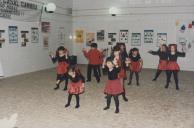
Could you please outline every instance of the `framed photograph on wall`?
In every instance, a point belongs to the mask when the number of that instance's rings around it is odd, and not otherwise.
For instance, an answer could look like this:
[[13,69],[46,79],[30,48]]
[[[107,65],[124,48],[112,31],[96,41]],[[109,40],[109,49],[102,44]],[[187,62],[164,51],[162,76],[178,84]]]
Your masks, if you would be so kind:
[[156,46],[158,47],[162,44],[167,44],[167,33],[157,33],[157,45]]
[[47,49],[48,47],[49,49],[49,35],[48,34],[44,34],[43,37],[43,47]]
[[132,33],[131,38],[131,46],[141,46],[141,33]]
[[144,30],[144,43],[153,43],[154,35],[154,30]]
[[113,45],[113,43],[116,43],[117,35],[117,33],[108,33],[108,45]]
[[49,33],[51,28],[50,26],[50,22],[41,22],[41,29],[43,33]]
[[16,26],[9,26],[8,30],[9,36],[9,43],[18,43],[18,27]]
[[95,33],[89,32],[87,32],[86,35],[86,46],[91,46],[91,44],[95,42]]
[[5,44],[5,38],[3,37],[3,33],[5,33],[5,30],[0,30],[0,47],[1,49],[4,42]]
[[100,42],[104,42],[105,40],[105,30],[98,30],[97,33],[97,41]]
[[22,47],[26,47],[27,43],[28,41],[29,43],[28,33],[30,32],[26,31],[21,31],[21,45]]
[[76,42],[77,43],[83,43],[84,41],[84,30],[76,30],[75,33],[76,38],[75,36],[76,40],[75,38]]
[[39,41],[39,29],[37,28],[31,28],[31,42],[34,43],[38,43]]
[[119,37],[119,42],[124,43],[128,43],[128,30],[120,30]]

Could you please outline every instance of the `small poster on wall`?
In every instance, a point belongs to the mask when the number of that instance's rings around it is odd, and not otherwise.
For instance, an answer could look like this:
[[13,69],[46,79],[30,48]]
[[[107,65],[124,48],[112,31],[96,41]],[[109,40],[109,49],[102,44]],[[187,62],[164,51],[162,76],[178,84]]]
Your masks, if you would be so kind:
[[84,41],[84,31],[82,30],[76,30],[75,32],[76,40],[75,38],[76,42],[77,43],[83,43]]
[[93,44],[95,40],[95,33],[89,32],[87,33],[86,34],[86,44],[87,46],[91,46],[92,42]]
[[43,47],[45,48],[49,48],[49,35],[48,34],[44,34],[43,37]]
[[132,33],[131,40],[131,46],[141,46],[141,33]]
[[16,26],[9,26],[8,30],[9,36],[9,43],[18,43],[18,27]]
[[38,43],[39,41],[39,32],[38,28],[31,28],[31,42],[34,43]]
[[157,33],[157,47],[161,45],[162,44],[167,44],[167,33]]
[[64,45],[65,43],[65,28],[63,27],[59,27],[58,32],[58,40],[59,44]]
[[185,52],[190,52],[191,49],[194,48],[194,38],[193,34],[194,36],[193,21],[191,20],[181,20],[183,21],[179,21],[179,23],[176,27],[176,40],[179,50],[183,50]]
[[29,43],[28,33],[30,32],[26,31],[21,31],[21,45],[22,47],[26,47],[27,43],[28,41]]
[[116,43],[116,39],[117,33],[108,33],[108,45],[113,45],[113,43]]
[[97,41],[100,42],[104,42],[105,38],[105,30],[98,30],[97,33]]
[[5,38],[3,36],[3,32],[4,34],[5,30],[0,30],[0,48],[2,48],[2,44],[5,43]]
[[51,29],[50,22],[42,22],[41,24],[41,28],[43,35],[43,47],[45,48],[49,48],[49,34]]
[[153,43],[154,34],[154,30],[144,30],[144,43]]
[[41,25],[41,29],[43,33],[49,33],[50,31],[50,22],[42,22]]
[[120,30],[119,39],[120,43],[128,43],[128,30]]

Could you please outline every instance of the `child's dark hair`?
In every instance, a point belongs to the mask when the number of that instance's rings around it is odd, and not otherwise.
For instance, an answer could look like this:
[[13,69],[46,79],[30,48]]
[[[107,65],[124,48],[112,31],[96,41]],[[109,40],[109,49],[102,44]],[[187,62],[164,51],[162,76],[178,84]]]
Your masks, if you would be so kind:
[[133,54],[133,52],[137,51],[137,57],[140,57],[139,49],[137,48],[132,48],[130,51],[129,56],[132,56]]
[[97,43],[92,43],[91,46],[93,48],[97,48],[98,47]]
[[171,51],[171,47],[174,47],[175,48],[175,52],[177,52],[177,44],[169,44],[168,49],[169,47],[168,51],[169,50],[170,53]]
[[115,45],[119,46],[120,49],[122,45],[124,47],[124,51],[126,51],[126,47],[125,43],[119,43],[119,42]]
[[113,58],[111,57],[107,57],[106,60],[106,62],[113,62]]
[[66,51],[66,48],[63,46],[59,46],[61,47],[58,47],[56,52],[56,56],[59,56],[59,51]]
[[[165,47],[166,53],[168,50],[168,46],[166,44],[162,44],[161,47]],[[159,48],[158,50],[159,52],[161,48]]]
[[75,72],[77,76],[78,75],[82,75],[80,70],[78,66],[76,65],[72,65],[74,66],[70,66],[68,70],[69,71]]
[[120,51],[120,47],[117,45],[112,48],[111,57],[115,58],[114,57],[114,52],[116,51]]

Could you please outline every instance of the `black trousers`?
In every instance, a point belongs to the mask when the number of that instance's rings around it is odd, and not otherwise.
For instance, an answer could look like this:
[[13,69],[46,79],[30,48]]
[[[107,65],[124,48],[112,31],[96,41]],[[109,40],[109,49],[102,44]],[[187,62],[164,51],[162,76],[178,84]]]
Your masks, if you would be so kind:
[[[156,72],[154,79],[154,80],[158,80],[157,79],[160,75],[162,72],[163,71],[158,69]],[[168,75],[168,71],[164,71],[166,72],[166,78]]]
[[100,76],[101,78],[101,65],[98,65],[97,70],[99,78]]
[[68,96],[68,100],[67,104],[70,105],[71,101],[73,95],[75,95],[76,101],[76,106],[79,106],[80,104],[80,99],[79,94],[69,94]]
[[94,75],[95,77],[98,82],[100,81],[100,78],[98,72],[98,65],[94,65],[88,64],[87,71],[87,80],[90,81],[91,81],[91,74],[93,69]]
[[123,99],[126,100],[127,100],[125,88],[124,82],[125,84],[125,79],[123,77],[122,82],[122,83],[124,91],[122,94]]
[[111,101],[112,96],[114,98],[115,104],[116,109],[119,109],[119,100],[118,95],[113,95],[115,96],[111,95],[108,94],[107,97],[107,107],[110,107]]
[[62,83],[64,81],[65,81],[65,85],[67,88],[68,82],[68,75],[66,74],[57,74],[57,80],[56,78],[57,82],[59,79],[59,84],[58,84],[59,86],[61,82]]
[[135,72],[130,71],[129,81],[131,84],[133,76],[134,73],[135,73],[137,85],[139,82],[139,73],[137,72]]
[[167,71],[168,74],[167,79],[167,83],[166,87],[168,87],[171,79],[172,74],[173,74],[176,86],[177,89],[179,89],[179,85],[177,84],[179,84],[178,75],[178,71],[176,70],[171,70]]

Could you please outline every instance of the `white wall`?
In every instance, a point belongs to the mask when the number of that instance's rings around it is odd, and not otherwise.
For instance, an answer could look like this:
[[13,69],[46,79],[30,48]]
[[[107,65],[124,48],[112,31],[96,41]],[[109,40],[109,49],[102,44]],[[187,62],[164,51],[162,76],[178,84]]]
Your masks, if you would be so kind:
[[[65,29],[66,38],[65,45],[66,46],[72,51],[71,42],[68,37],[72,30],[72,20],[71,16],[58,14],[59,13],[64,13],[65,9],[62,9],[65,8],[71,8],[72,6],[72,1],[67,0],[63,0],[57,1],[53,0],[57,5],[58,6],[62,7],[64,8],[59,8],[57,7],[56,13],[54,14],[48,14],[44,13],[42,19],[42,21],[47,21],[51,23],[51,32],[49,38],[49,49],[44,49],[43,46],[43,40],[41,32],[41,27],[39,23],[40,22],[25,22],[9,20],[1,18],[0,19],[0,29],[6,30],[5,34],[6,41],[3,45],[3,48],[0,48],[0,60],[2,64],[5,78],[6,77],[8,77],[20,74],[36,71],[53,67],[56,65],[53,65],[49,58],[49,51],[53,51],[53,53],[60,44],[56,41],[58,41],[58,28],[60,27],[64,27]],[[35,44],[30,43],[32,42],[27,43],[27,47],[21,47],[21,43],[20,32],[22,30],[26,30],[30,32],[31,28],[32,27],[38,27],[40,32],[40,34],[39,43]],[[9,44],[8,31],[8,26],[11,26],[9,25],[18,26],[19,40],[17,44]],[[45,0],[40,2],[48,2]],[[30,38],[30,33],[29,36]]]
[[[176,26],[175,24],[177,20],[183,21],[185,20],[189,20],[193,21],[194,19],[193,1],[188,1],[186,4],[188,5],[178,6],[184,3],[180,0],[176,2],[176,7],[174,3],[166,4],[165,2],[164,7],[157,7],[160,5],[155,3],[149,5],[145,4],[143,0],[138,3],[132,7],[128,4],[133,0],[124,0],[118,1],[114,0],[113,2],[109,0],[105,0],[92,1],[92,2],[88,0],[84,1],[74,0],[74,6],[73,31],[77,29],[82,29],[86,32],[97,32],[97,30],[104,29],[106,32],[105,38],[106,36],[105,42],[97,42],[100,48],[109,47],[107,43],[107,32],[115,32],[119,33],[119,30],[125,29],[129,29],[129,42],[127,46],[128,51],[131,47],[130,43],[131,33],[136,32],[141,33],[141,41],[142,45],[139,47],[142,57],[144,61],[144,68],[155,68],[158,62],[158,58],[148,54],[147,51],[150,50],[157,50],[156,44],[156,32],[167,32],[168,36],[168,43],[172,43],[176,42]],[[187,70],[194,71],[194,61],[191,56],[194,55],[194,48],[187,53],[187,57],[183,59],[179,58],[179,62],[182,70]],[[153,29],[155,33],[154,45],[144,44],[143,37],[143,31],[147,29]],[[87,63],[87,61],[82,54],[80,54],[83,47],[86,47],[85,43],[83,44],[76,44],[74,41],[74,54],[77,54],[78,58],[78,63],[85,64]],[[108,8],[112,6],[119,7],[119,15],[116,17],[111,17],[108,13]],[[124,6],[126,8],[120,8]]]

